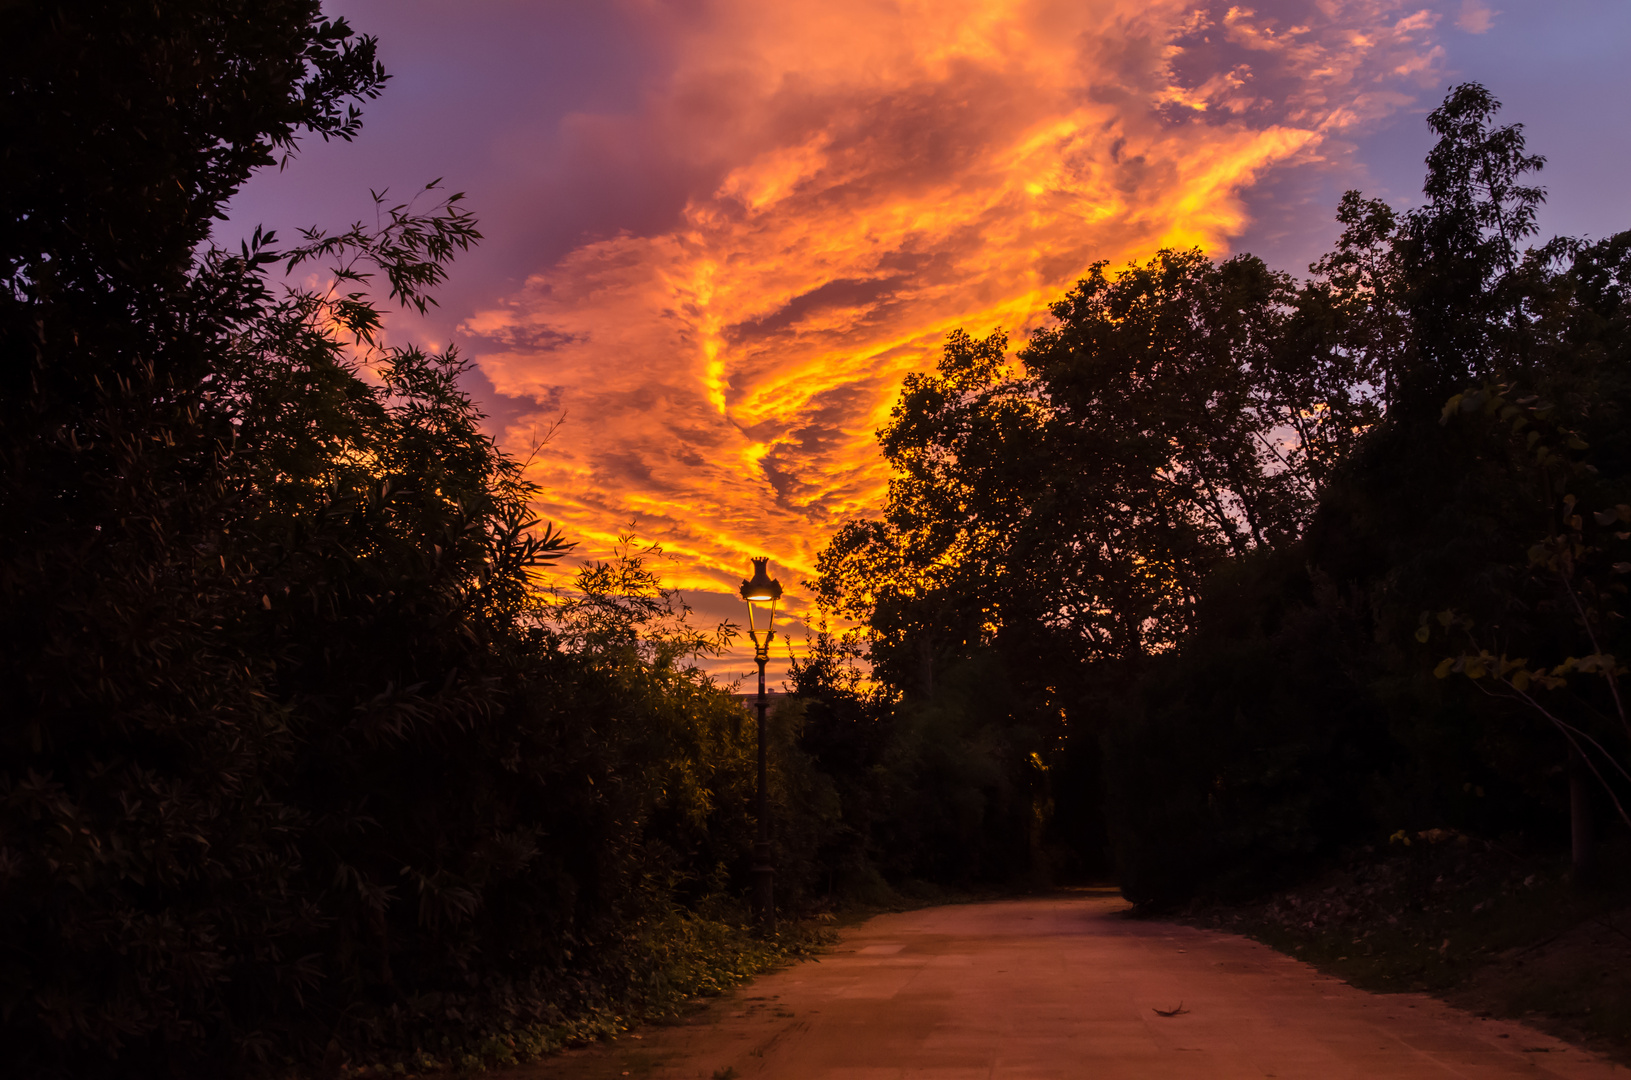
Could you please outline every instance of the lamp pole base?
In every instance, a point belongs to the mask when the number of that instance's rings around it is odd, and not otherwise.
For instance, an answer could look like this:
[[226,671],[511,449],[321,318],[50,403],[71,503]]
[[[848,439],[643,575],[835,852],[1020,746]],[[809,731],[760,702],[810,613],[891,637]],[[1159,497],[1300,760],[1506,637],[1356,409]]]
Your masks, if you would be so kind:
[[754,844],[754,865],[751,871],[754,887],[754,914],[758,929],[766,937],[773,936],[776,931],[773,885],[775,872],[772,862],[771,846],[767,841]]

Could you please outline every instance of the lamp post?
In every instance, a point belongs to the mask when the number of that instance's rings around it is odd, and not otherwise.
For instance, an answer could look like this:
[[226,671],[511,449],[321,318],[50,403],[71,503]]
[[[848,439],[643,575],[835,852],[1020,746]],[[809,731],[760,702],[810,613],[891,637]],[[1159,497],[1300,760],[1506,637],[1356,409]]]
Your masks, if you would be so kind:
[[773,868],[767,804],[766,666],[773,634],[775,606],[782,594],[780,582],[767,576],[768,557],[752,558],[754,572],[752,578],[742,582],[740,593],[749,608],[749,628],[758,670],[757,725],[758,749],[756,806],[757,831],[752,872],[754,880],[754,913],[761,932],[768,936],[775,933],[775,918],[773,894]]

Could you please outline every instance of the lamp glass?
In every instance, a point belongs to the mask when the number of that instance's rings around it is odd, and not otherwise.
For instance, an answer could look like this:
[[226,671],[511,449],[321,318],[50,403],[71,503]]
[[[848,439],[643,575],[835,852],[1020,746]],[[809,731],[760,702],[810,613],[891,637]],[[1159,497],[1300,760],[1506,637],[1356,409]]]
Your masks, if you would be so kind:
[[[773,623],[776,604],[782,593],[780,582],[767,575],[768,557],[752,559],[754,573],[751,579],[742,582],[740,594],[749,606],[750,633],[758,652],[768,647]],[[762,617],[764,625],[759,625]]]

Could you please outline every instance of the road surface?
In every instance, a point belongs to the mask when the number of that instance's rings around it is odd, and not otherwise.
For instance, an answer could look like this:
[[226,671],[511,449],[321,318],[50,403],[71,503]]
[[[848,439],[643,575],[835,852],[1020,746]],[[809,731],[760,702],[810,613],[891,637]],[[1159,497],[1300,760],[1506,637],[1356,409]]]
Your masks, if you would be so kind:
[[1514,1022],[1478,1018],[1420,994],[1375,995],[1360,991],[1253,941],[1223,933],[1125,917],[1126,903],[1103,893],[951,906],[880,916],[844,933],[842,942],[819,959],[760,978],[704,1017],[542,1062],[508,1075],[545,1080],[767,1078],[771,1080],[1224,1080],[1271,1077],[1305,1080],[1526,1077],[1631,1080],[1631,1071]]

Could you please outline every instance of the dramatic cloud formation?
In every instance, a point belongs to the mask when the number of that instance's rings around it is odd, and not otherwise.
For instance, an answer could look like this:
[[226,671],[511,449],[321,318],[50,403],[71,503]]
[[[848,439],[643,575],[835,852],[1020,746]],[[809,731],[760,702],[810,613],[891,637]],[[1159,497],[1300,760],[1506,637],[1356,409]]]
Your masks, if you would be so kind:
[[[872,441],[906,371],[932,363],[944,334],[960,325],[979,335],[1001,325],[1018,340],[1093,261],[1144,257],[1162,245],[1222,250],[1246,225],[1242,193],[1270,168],[1319,156],[1348,134],[1411,101],[1438,76],[1437,15],[1389,0],[1236,6],[1136,0],[828,0],[819,4],[721,0],[684,7],[652,2],[644,13],[674,45],[673,66],[634,114],[569,116],[567,144],[706,185],[685,198],[676,222],[589,240],[462,325],[495,389],[525,406],[505,413],[505,443],[520,450],[563,411],[567,419],[532,468],[546,492],[538,509],[598,553],[628,521],[679,557],[674,583],[702,593],[732,592],[750,553],[768,553],[789,584],[811,571],[814,555],[841,520],[876,510],[886,478]],[[1489,19],[1489,10],[1468,0],[1461,24]]]

